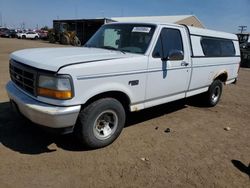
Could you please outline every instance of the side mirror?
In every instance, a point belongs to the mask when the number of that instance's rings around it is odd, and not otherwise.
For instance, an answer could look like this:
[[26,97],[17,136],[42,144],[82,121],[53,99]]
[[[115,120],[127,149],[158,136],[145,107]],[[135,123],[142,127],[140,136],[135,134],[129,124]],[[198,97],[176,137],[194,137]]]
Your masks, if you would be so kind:
[[184,59],[184,55],[183,51],[179,50],[171,50],[168,56],[168,59],[171,60],[183,60]]
[[184,59],[184,55],[183,51],[179,50],[171,50],[168,55],[167,57],[163,57],[162,59],[163,61],[172,60],[170,61],[183,60]]

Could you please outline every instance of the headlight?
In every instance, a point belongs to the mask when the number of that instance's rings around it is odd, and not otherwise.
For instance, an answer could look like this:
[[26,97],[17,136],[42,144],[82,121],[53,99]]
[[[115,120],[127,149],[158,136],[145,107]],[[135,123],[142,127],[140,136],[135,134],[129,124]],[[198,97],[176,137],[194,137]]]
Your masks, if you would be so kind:
[[40,75],[38,81],[37,95],[52,98],[65,100],[66,99],[71,99],[73,96],[72,88],[71,84],[71,80],[69,76],[62,76],[56,77],[44,75]]

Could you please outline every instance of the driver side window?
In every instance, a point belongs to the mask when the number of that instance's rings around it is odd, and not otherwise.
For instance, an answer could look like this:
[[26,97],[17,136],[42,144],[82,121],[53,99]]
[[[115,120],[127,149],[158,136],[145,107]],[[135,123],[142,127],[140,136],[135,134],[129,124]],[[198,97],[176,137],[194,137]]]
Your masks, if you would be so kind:
[[154,49],[152,56],[155,58],[160,58],[168,56],[169,52],[173,50],[176,50],[183,51],[183,46],[181,34],[179,30],[177,29],[163,28],[161,32],[157,42]]

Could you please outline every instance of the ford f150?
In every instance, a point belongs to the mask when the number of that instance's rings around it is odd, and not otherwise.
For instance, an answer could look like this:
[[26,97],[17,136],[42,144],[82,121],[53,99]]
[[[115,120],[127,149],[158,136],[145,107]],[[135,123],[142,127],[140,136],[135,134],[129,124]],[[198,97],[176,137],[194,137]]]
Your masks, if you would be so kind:
[[127,111],[133,112],[172,101],[203,93],[208,106],[215,106],[220,99],[223,84],[227,84],[235,82],[237,78],[240,60],[240,53],[237,35],[227,33],[174,24],[146,23],[111,23],[102,26],[83,47],[26,49],[14,52],[10,56],[10,73],[11,81],[5,86],[11,101],[23,115],[35,123],[47,127],[62,130],[66,133],[75,131],[80,141],[89,147],[94,148],[103,147],[113,142],[120,134],[125,124]]

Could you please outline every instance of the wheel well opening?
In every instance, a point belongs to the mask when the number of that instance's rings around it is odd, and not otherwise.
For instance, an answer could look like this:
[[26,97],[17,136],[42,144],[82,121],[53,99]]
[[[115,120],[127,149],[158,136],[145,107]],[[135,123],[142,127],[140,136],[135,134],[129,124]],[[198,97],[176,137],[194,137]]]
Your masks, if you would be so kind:
[[130,100],[128,96],[125,93],[117,91],[112,91],[108,92],[105,92],[97,95],[91,98],[83,105],[82,106],[83,109],[86,105],[87,106],[97,100],[104,98],[113,98],[119,101],[123,106],[126,111],[130,110],[129,109]]
[[219,80],[224,83],[227,81],[228,76],[226,72],[225,72],[221,74],[215,78],[215,80]]

